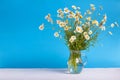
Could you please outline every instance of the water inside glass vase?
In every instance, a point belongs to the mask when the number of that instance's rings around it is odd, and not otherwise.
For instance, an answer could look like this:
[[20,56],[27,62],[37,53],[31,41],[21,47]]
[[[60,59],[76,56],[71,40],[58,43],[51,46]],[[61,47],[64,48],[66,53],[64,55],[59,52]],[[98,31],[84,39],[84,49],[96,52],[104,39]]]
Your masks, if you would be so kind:
[[70,55],[68,61],[68,73],[76,74],[82,72],[83,69],[87,61],[87,59],[86,55],[80,52],[81,51],[74,50],[70,50]]

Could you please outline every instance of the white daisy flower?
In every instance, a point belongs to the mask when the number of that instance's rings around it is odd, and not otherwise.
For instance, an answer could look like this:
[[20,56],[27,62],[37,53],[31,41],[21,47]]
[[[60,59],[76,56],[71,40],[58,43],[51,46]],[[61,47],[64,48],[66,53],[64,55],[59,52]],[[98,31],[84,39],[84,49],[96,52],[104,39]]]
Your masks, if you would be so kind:
[[65,22],[61,22],[60,21],[59,26],[62,27],[66,26],[66,23]]
[[57,12],[58,13],[62,13],[62,9],[58,9]]
[[106,27],[104,26],[102,26],[100,27],[102,31],[105,31],[106,29]]
[[95,7],[91,7],[91,10],[95,11],[93,10],[97,9]]
[[113,28],[115,26],[112,22],[111,27]]
[[48,21],[49,22],[52,24],[53,24],[53,22],[52,18],[49,18]]
[[83,31],[82,27],[78,26],[76,28],[76,32],[80,33],[84,32]]
[[95,11],[94,10],[96,9],[94,4],[90,4],[91,10]]
[[73,43],[74,41],[74,40],[70,38],[69,41],[69,42]]
[[90,4],[90,7],[94,7],[95,5],[94,4]]
[[75,16],[74,12],[73,14],[69,14],[68,17],[69,18],[74,18]]
[[64,18],[64,13],[62,12],[58,14],[57,13],[57,17],[62,18]]
[[68,16],[68,18],[74,18],[75,16],[75,12],[74,14],[71,10]]
[[50,14],[49,14],[45,16],[45,19],[52,24],[53,24],[53,21]]
[[72,39],[76,40],[76,36],[71,36]]
[[44,28],[44,24],[42,24],[39,26],[39,30],[43,30]]
[[92,30],[89,30],[88,34],[91,35],[92,34]]
[[51,18],[49,17],[52,16],[48,13],[49,14],[45,16],[45,19]]
[[87,14],[91,14],[93,13],[89,10],[87,10]]
[[83,33],[84,36],[89,34],[86,32]]
[[72,27],[66,26],[64,28],[65,32],[66,31],[70,29]]
[[64,8],[64,13],[69,13],[70,11],[68,8]]
[[91,21],[91,17],[89,17],[85,18],[89,21]]
[[93,20],[92,23],[94,25],[98,26],[99,24],[97,20]]
[[74,5],[72,5],[72,8],[76,10],[78,8]]
[[59,33],[57,32],[55,32],[54,35],[55,37],[59,37]]
[[80,10],[80,7],[77,7],[78,10]]
[[76,40],[76,36],[72,35],[74,36],[71,36],[71,38],[69,40],[71,43],[75,41],[73,40]]
[[84,36],[86,40],[89,40],[90,38],[90,36],[88,35],[86,35]]

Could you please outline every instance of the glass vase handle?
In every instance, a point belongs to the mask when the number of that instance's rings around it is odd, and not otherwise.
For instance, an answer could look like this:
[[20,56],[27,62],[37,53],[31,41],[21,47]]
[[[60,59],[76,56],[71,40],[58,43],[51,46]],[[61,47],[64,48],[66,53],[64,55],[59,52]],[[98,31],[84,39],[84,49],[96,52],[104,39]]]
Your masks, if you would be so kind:
[[87,57],[85,53],[81,53],[82,61],[82,62],[84,66],[87,64]]

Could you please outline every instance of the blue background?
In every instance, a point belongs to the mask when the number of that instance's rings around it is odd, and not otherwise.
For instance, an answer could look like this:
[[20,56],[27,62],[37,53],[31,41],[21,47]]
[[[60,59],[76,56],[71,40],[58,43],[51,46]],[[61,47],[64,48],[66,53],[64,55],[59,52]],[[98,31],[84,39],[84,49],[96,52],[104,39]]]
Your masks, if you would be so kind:
[[[69,51],[67,47],[65,46],[64,42],[58,39],[53,36],[54,31],[52,31],[48,29],[44,31],[39,31],[38,26],[43,22],[44,22],[48,25],[50,25],[45,22],[44,17],[47,13],[51,13],[52,15],[56,15],[56,10],[59,8],[69,7],[74,4],[81,7],[81,10],[85,11],[85,10],[89,8],[89,4],[92,3],[96,5],[98,8],[98,5],[103,5],[104,9],[104,10],[107,14],[109,19],[108,20],[107,24],[109,24],[112,22],[116,21],[120,24],[120,0],[0,0],[0,67],[3,68],[63,68],[67,67],[66,63],[69,56]],[[91,68],[98,67],[120,67],[120,28],[116,28],[116,30],[113,30],[113,36],[109,36],[104,40],[97,44],[96,43],[96,47],[93,47],[89,49],[91,50],[84,52],[87,54],[88,58],[88,62],[86,66]],[[103,46],[99,46],[102,42]]]

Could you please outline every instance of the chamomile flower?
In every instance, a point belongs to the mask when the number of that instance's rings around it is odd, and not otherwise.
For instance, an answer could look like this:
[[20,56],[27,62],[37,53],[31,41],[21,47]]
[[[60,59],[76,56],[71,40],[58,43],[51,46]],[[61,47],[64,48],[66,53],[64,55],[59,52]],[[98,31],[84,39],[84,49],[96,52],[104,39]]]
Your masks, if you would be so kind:
[[70,10],[68,17],[69,18],[74,18],[75,17],[75,13],[74,13],[71,11]]
[[46,19],[50,18],[51,15],[49,14],[45,16],[45,20]]
[[91,10],[95,11],[93,10],[95,10],[95,5],[94,4],[90,4]]
[[88,35],[84,35],[85,39],[88,40],[90,39],[90,36]]
[[93,20],[92,23],[94,25],[98,26],[99,24],[97,20]]
[[94,7],[95,5],[94,4],[90,4],[90,7]]
[[79,15],[79,18],[83,18],[83,16],[81,15]]
[[55,37],[59,37],[59,33],[57,32],[55,32],[54,35]]
[[74,5],[72,5],[72,8],[76,10],[78,8]]
[[62,18],[64,18],[64,13],[62,12],[58,14],[57,13],[57,17]]
[[83,31],[82,27],[78,26],[76,28],[76,32],[80,33],[84,32]]
[[53,22],[52,18],[49,18],[48,21],[49,22],[52,24],[53,24]]
[[68,15],[68,18],[73,18],[75,16],[73,15]]
[[84,36],[89,34],[86,32],[83,33]]
[[102,31],[105,31],[106,29],[106,27],[104,26],[102,26],[100,27]]
[[91,9],[93,12],[96,8],[95,7],[91,7]]
[[87,10],[87,14],[91,14],[93,13],[89,10]]
[[80,7],[77,7],[78,10],[80,10]]
[[66,31],[70,29],[70,27],[66,26],[64,28],[65,32]]
[[69,13],[70,11],[68,8],[64,8],[64,13]]
[[72,35],[74,36],[71,36],[72,39],[76,40],[76,36]]
[[42,24],[39,26],[39,30],[43,30],[44,28],[44,24]]
[[62,9],[61,8],[57,10],[57,13],[62,13]]
[[73,43],[76,39],[76,36],[72,35],[74,36],[70,36],[72,37],[69,39],[69,42]]
[[113,22],[111,25],[112,28],[115,26]]
[[53,24],[53,21],[50,14],[49,14],[45,16],[45,19],[52,24]]
[[91,35],[92,34],[92,30],[89,30],[88,34]]
[[60,21],[59,26],[62,27],[66,26],[66,23],[65,22],[61,22]]
[[70,38],[69,41],[71,43],[75,42],[74,41],[74,40]]
[[91,21],[91,17],[89,17],[85,18],[89,21]]

